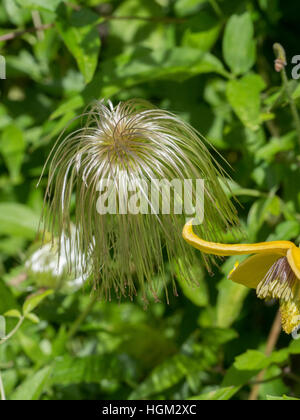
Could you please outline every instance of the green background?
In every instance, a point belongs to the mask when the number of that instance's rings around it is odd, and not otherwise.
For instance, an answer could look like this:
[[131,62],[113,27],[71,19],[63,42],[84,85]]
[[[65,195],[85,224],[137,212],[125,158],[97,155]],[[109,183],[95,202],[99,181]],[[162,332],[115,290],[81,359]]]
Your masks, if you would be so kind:
[[[177,114],[201,132],[231,165],[227,170],[232,178],[232,189],[240,201],[238,210],[244,233],[240,240],[249,242],[282,239],[300,242],[300,203],[299,184],[300,174],[299,139],[280,76],[274,69],[273,42],[280,42],[286,49],[289,93],[297,105],[300,97],[300,82],[291,79],[291,58],[300,53],[299,40],[300,6],[294,1],[264,0],[167,0],[73,1],[69,4],[60,0],[2,0],[0,7],[0,36],[16,31],[11,40],[0,42],[0,54],[6,58],[6,79],[0,82],[0,315],[11,309],[19,309],[28,295],[40,289],[46,279],[26,272],[25,264],[35,244],[37,225],[41,213],[46,177],[37,190],[36,185],[46,158],[55,140],[68,121],[80,113],[93,99],[110,98],[114,103],[139,96]],[[207,275],[199,257],[198,273],[200,288],[191,290],[178,278],[180,297],[171,296],[169,305],[162,294],[160,303],[152,302],[146,311],[139,296],[132,302],[97,302],[73,337],[68,336],[69,329],[90,302],[88,286],[76,292],[65,289],[57,290],[34,310],[40,320],[36,325],[27,319],[16,335],[0,349],[0,368],[8,399],[186,399],[194,397],[201,399],[248,399],[251,385],[260,369],[265,369],[265,382],[260,386],[259,399],[300,397],[300,342],[282,333],[272,357],[263,356],[267,337],[277,310],[277,304],[259,301],[253,292],[226,279],[236,260],[231,257],[214,269],[214,276]],[[40,17],[44,31],[33,31],[33,17]],[[8,330],[17,323],[13,318],[7,318]]]

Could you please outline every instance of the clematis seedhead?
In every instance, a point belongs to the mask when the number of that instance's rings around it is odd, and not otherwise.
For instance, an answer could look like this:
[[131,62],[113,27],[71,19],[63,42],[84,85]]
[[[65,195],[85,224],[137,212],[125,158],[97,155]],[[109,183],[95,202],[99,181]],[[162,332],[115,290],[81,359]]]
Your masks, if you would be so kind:
[[[186,274],[194,261],[194,254],[181,238],[181,229],[191,211],[186,209],[185,200],[195,203],[201,198],[201,215],[198,230],[206,239],[215,240],[222,237],[222,233],[237,223],[236,211],[225,193],[221,183],[226,177],[226,173],[212,157],[202,136],[189,125],[170,112],[156,108],[147,102],[140,100],[131,100],[114,105],[109,101],[95,101],[83,115],[77,118],[82,124],[77,130],[69,134],[63,133],[54,146],[45,165],[49,167],[48,183],[45,196],[45,210],[43,215],[44,227],[60,240],[71,236],[71,219],[75,227],[75,238],[72,242],[72,248],[66,256],[70,266],[75,264],[70,255],[79,255],[82,273],[89,271],[99,296],[110,300],[112,295],[133,297],[139,289],[146,301],[149,290],[156,298],[163,282],[166,289],[164,262],[180,257]],[[161,185],[184,186],[184,180],[190,186],[198,183],[203,187],[200,194],[195,188],[188,188],[184,196],[175,188],[168,192]],[[171,201],[168,211],[162,208]],[[63,250],[59,244],[58,254]],[[149,197],[151,191],[156,198]],[[71,208],[73,202],[74,215]],[[187,281],[194,282],[190,277]]]
[[[34,279],[37,286],[43,288],[48,288],[69,293],[73,292],[84,286],[88,279],[88,270],[84,274],[81,270],[83,265],[83,256],[79,255],[75,255],[74,251],[73,242],[75,239],[75,230],[71,227],[71,235],[68,237],[62,236],[59,243],[57,238],[44,238],[42,245],[34,243],[29,250],[30,254],[26,261],[25,268],[27,274]],[[58,254],[58,248],[60,251]]]

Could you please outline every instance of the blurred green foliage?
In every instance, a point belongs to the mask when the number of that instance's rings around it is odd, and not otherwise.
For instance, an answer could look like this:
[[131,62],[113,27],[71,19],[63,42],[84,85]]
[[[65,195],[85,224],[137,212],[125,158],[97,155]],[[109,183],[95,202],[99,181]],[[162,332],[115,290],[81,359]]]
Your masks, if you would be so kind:
[[[0,314],[6,314],[8,332],[16,326],[17,318],[34,309],[13,337],[0,347],[0,369],[7,399],[213,399],[248,399],[251,384],[260,370],[265,369],[264,381],[259,390],[260,399],[288,399],[300,396],[300,342],[282,334],[276,350],[268,358],[264,353],[267,337],[278,307],[256,300],[255,293],[226,279],[236,260],[230,258],[214,270],[214,277],[207,275],[199,257],[199,267],[191,267],[198,272],[199,289],[192,289],[177,278],[181,292],[179,297],[171,296],[167,305],[163,293],[159,303],[152,303],[145,312],[140,296],[133,302],[91,302],[89,286],[77,291],[58,288],[42,302],[35,300],[21,308],[27,296],[42,289],[41,278],[25,268],[29,255],[40,240],[35,238],[43,202],[45,178],[37,190],[36,185],[51,146],[67,122],[82,112],[91,100],[106,97],[116,101],[136,97],[148,99],[156,105],[175,112],[201,132],[230,164],[226,169],[232,178],[232,189],[241,203],[238,208],[245,235],[227,240],[258,241],[284,239],[300,242],[300,168],[298,136],[280,76],[274,69],[273,42],[280,42],[285,46],[288,58],[287,74],[291,78],[291,57],[299,53],[299,3],[276,0],[71,0],[2,0],[0,7],[0,36],[17,31],[9,40],[0,42],[0,54],[5,57],[7,80],[0,80]],[[300,84],[295,80],[290,80],[287,87],[297,105],[300,98]],[[38,19],[42,22],[43,30],[32,30]]]

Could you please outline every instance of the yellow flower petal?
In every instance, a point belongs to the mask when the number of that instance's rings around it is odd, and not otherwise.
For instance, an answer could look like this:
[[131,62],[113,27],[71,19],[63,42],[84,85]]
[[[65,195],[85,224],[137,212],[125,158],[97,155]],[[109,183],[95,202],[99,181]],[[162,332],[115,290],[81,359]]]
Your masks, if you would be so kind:
[[236,269],[239,265],[239,261],[236,261],[233,268],[230,272],[228,276],[229,279],[231,275]]
[[265,277],[268,271],[271,267],[280,257],[278,254],[270,255],[272,254],[259,254],[248,258],[237,266],[234,270],[232,270],[228,277],[231,280],[235,282],[243,285],[247,287],[255,289],[263,278]]
[[287,259],[289,263],[290,266],[295,274],[298,278],[300,281],[300,249],[296,247],[289,249],[287,253]]
[[210,254],[222,256],[236,255],[249,254],[268,254],[286,256],[288,250],[292,248],[298,248],[292,242],[288,241],[283,241],[265,242],[253,244],[224,244],[218,243],[208,242],[200,238],[194,234],[192,220],[191,220],[185,224],[182,234],[187,243],[188,243],[197,249],[205,253]]

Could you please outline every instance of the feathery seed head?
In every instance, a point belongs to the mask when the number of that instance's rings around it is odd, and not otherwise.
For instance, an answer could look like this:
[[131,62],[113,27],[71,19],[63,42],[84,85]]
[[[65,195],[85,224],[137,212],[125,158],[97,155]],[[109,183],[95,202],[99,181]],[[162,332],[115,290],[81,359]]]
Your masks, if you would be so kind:
[[[48,241],[44,241],[43,245],[38,247],[35,243],[30,250],[30,255],[25,264],[25,268],[28,275],[32,275],[37,285],[43,288],[45,287],[66,292],[72,292],[82,287],[88,278],[88,272],[82,272],[82,269],[84,256],[75,254],[75,250],[74,243],[76,232],[73,226],[71,228],[71,235],[67,238],[63,233],[59,243],[57,238],[52,238],[52,242],[48,237]],[[71,261],[71,267],[68,266]],[[58,248],[60,252],[58,253]]]
[[[50,154],[49,178],[45,198],[49,205],[44,214],[45,228],[62,238],[71,236],[70,204],[72,195],[75,194],[75,209],[74,222],[76,230],[76,239],[73,243],[72,253],[81,257],[82,272],[87,272],[91,265],[96,289],[100,296],[110,299],[112,290],[117,296],[126,295],[132,297],[139,288],[146,299],[148,289],[156,296],[159,285],[152,278],[163,277],[163,262],[180,256],[185,266],[185,274],[193,262],[194,254],[181,238],[181,230],[187,216],[195,216],[194,206],[202,224],[197,227],[202,236],[210,240],[216,240],[221,237],[220,233],[236,223],[235,210],[223,190],[218,178],[226,176],[224,171],[212,158],[200,135],[190,126],[171,113],[157,108],[142,100],[129,100],[114,107],[112,102],[96,101],[83,116],[85,122],[81,128],[57,141]],[[203,187],[200,192],[193,187],[195,183]],[[204,201],[205,205],[205,216],[202,222]],[[194,205],[186,206],[187,201]],[[68,261],[73,264],[69,254]]]

